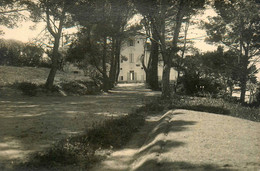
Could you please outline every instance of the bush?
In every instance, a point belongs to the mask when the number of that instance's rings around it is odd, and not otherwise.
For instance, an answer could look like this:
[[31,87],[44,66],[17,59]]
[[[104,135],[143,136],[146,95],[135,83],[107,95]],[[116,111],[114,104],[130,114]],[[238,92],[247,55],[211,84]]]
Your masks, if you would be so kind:
[[222,89],[222,85],[218,83],[213,79],[209,78],[201,78],[197,77],[199,76],[187,74],[180,78],[180,82],[183,84],[183,88],[187,96],[188,95],[194,95],[202,97],[204,97],[208,94],[214,95],[216,96],[220,91]]
[[99,93],[100,92],[100,88],[92,82],[82,81],[75,81],[73,82],[69,82],[61,83],[61,86],[64,91],[68,94],[75,95],[94,95]]
[[23,83],[18,83],[17,88],[22,91],[23,94],[25,95],[32,96],[36,96],[37,92],[37,90],[38,86],[36,84],[28,82],[21,82]]
[[35,170],[42,169],[52,170],[52,169],[64,166],[73,165],[77,164],[78,165],[84,165],[81,167],[87,168],[91,166],[91,164],[92,164],[98,161],[98,157],[95,156],[95,151],[93,147],[89,146],[89,144],[85,141],[85,137],[84,136],[80,136],[78,137],[65,139],[59,142],[45,152],[38,152],[30,156],[30,161],[26,163],[21,164],[16,167]]

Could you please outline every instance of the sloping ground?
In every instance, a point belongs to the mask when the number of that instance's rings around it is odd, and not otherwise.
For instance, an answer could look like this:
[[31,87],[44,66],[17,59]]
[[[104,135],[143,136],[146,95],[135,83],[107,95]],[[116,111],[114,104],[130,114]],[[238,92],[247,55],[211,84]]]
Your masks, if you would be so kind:
[[260,170],[260,123],[221,115],[185,110],[174,110],[168,112],[161,117],[159,116],[148,117],[146,125],[141,132],[137,134],[127,147],[119,151],[112,153],[110,157],[92,170],[116,171],[114,170],[157,171],[188,170]]
[[[3,66],[0,66],[0,86],[3,86],[17,82],[31,82],[39,84],[45,83],[46,80],[48,76],[49,72],[50,69],[46,68],[26,67]],[[75,74],[71,72],[66,72],[58,71],[55,78],[55,83],[62,81],[66,81],[64,80],[71,81],[76,79],[79,80],[84,80],[88,79],[81,73]]]
[[[12,87],[11,87],[7,85],[11,85],[15,83],[26,82],[34,83],[39,85],[45,83],[49,73],[50,69],[46,68],[26,67],[3,66],[2,66],[0,66],[0,97],[21,97],[22,93],[21,91]],[[61,71],[57,71],[54,82],[54,84],[59,85],[60,83],[71,82],[78,80],[83,81],[92,81],[87,77],[81,72],[79,72],[76,74],[72,72],[67,71],[65,72]],[[62,96],[65,92],[59,92]]]

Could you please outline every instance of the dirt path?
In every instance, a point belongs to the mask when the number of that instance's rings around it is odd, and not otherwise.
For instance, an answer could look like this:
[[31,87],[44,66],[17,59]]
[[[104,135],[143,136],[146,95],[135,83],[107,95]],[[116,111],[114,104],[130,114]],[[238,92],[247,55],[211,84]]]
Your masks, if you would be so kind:
[[128,113],[133,109],[141,105],[152,97],[159,95],[159,92],[153,92],[144,88],[142,84],[128,85],[125,84],[118,87],[110,93],[96,96],[62,97],[8,97],[6,98],[0,97],[0,170],[11,168],[13,164],[26,160],[29,153],[43,150],[55,142],[63,138],[86,131],[86,129],[91,127],[95,123],[100,122],[109,118],[122,116]]
[[104,161],[91,171],[124,171],[128,170],[135,171],[161,171],[184,170],[248,170],[256,171],[260,170],[260,123],[227,116],[207,113],[184,110],[171,110],[163,115],[154,116],[150,116],[147,120],[146,126],[138,133],[134,137],[124,149],[114,152]]

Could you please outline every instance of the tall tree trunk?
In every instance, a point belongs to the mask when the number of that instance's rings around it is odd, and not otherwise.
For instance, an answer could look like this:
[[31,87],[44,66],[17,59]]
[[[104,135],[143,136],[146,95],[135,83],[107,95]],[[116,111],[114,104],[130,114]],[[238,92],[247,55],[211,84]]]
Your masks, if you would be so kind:
[[116,38],[112,37],[112,50],[110,63],[109,78],[109,82],[110,86],[109,84],[109,89],[113,88],[114,87],[115,79],[116,70],[115,55],[115,39]]
[[179,87],[180,72],[181,72],[180,68],[181,66],[185,55],[187,42],[187,37],[190,21],[190,20],[189,18],[185,25],[184,36],[184,42],[182,51],[181,55],[181,59],[179,61],[178,59],[177,70],[177,74],[176,83],[174,87],[174,91],[176,94],[177,90],[178,85]]
[[240,102],[243,103],[245,102],[246,88],[248,87],[246,86],[248,79],[248,69],[247,69],[249,62],[248,52],[248,48],[243,49],[245,50],[245,55],[241,57],[241,66],[242,64],[241,75],[240,85],[241,87]]
[[162,97],[163,99],[167,99],[171,97],[171,92],[170,83],[170,79],[169,81],[170,75],[171,63],[168,63],[164,64],[163,72],[162,83]]
[[103,84],[103,91],[108,92],[109,88],[109,79],[107,75],[106,61],[107,55],[107,38],[108,37],[104,36],[103,41],[103,49],[102,64],[102,68]]
[[118,38],[116,42],[115,53],[115,69],[116,67],[115,80],[114,78],[115,83],[117,83],[120,72],[120,62],[121,46],[121,38]]
[[[151,45],[151,50],[147,65],[146,67],[145,65],[145,61],[144,61],[142,63],[144,70],[146,74],[146,82],[150,87],[151,77],[150,72],[152,60],[153,59],[152,54],[152,50],[153,52],[152,47]],[[144,57],[143,61],[144,59],[145,60],[145,56]],[[145,55],[145,53],[143,54]]]
[[46,81],[45,86],[47,89],[51,89],[53,87],[54,81],[55,76],[58,69],[59,51],[58,53],[59,48],[60,40],[65,17],[65,11],[64,6],[61,17],[60,18],[60,22],[58,27],[58,31],[55,33],[51,26],[50,21],[49,8],[46,9],[47,28],[50,33],[54,38],[54,45],[52,53],[52,63],[50,72]]
[[158,80],[158,62],[159,50],[159,46],[158,41],[159,43],[159,37],[154,32],[153,36],[151,48],[151,55],[150,53],[151,63],[150,68],[148,70],[149,74],[149,78],[148,83],[150,86],[152,90],[157,90],[159,89]]
[[172,49],[171,47],[170,53],[166,53],[164,61],[163,75],[162,84],[163,88],[162,89],[162,98],[165,99],[170,98],[172,93],[170,86],[170,71],[171,69],[173,56],[176,56],[176,54],[178,51],[178,49],[177,44],[181,26],[183,17],[184,5],[184,0],[181,0],[179,5],[178,10],[176,17],[176,22],[174,30],[174,32],[172,44]]
[[247,83],[246,78],[243,77],[241,81],[241,91],[240,98],[240,102],[243,103],[245,102],[246,86],[246,81]]
[[51,58],[52,63],[50,72],[49,74],[46,82],[45,85],[47,89],[51,89],[53,87],[54,81],[55,76],[58,69],[59,51],[58,53],[59,43],[59,38],[61,37],[57,37],[56,39],[55,37],[55,41],[53,50]]

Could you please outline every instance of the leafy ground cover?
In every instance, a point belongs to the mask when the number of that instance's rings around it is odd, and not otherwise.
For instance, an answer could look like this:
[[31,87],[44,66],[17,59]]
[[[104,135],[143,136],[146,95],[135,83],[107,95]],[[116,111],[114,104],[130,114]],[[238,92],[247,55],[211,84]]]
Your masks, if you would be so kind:
[[129,141],[133,134],[139,130],[141,126],[143,126],[145,119],[144,115],[140,112],[135,112],[126,116],[121,117],[116,119],[112,119],[101,122],[103,123],[94,124],[92,128],[81,135],[76,136],[67,138],[60,141],[44,152],[39,152],[32,154],[29,161],[18,166],[19,169],[24,168],[31,170],[40,169],[59,169],[73,165],[81,168],[86,169],[90,167],[97,162],[104,158],[104,154],[100,155],[100,151],[106,151],[114,148],[117,149],[125,145]]
[[227,115],[244,119],[260,122],[260,108],[254,107],[247,107],[235,102],[230,102],[226,100],[220,98],[200,97],[181,96],[175,95],[171,100],[166,102],[164,101],[159,101],[158,105],[160,105],[168,108],[169,109],[185,109],[199,111],[213,113]]
[[172,99],[170,100],[162,100],[159,98],[151,102],[146,104],[138,110],[150,111],[148,112],[152,113],[150,112],[156,113],[160,112],[164,110],[177,109],[184,109],[197,111],[206,112],[225,115],[236,117],[253,121],[260,122],[260,107],[252,107],[246,106],[234,101],[234,102],[222,99],[222,98],[199,97],[197,97],[179,95],[174,95]]

